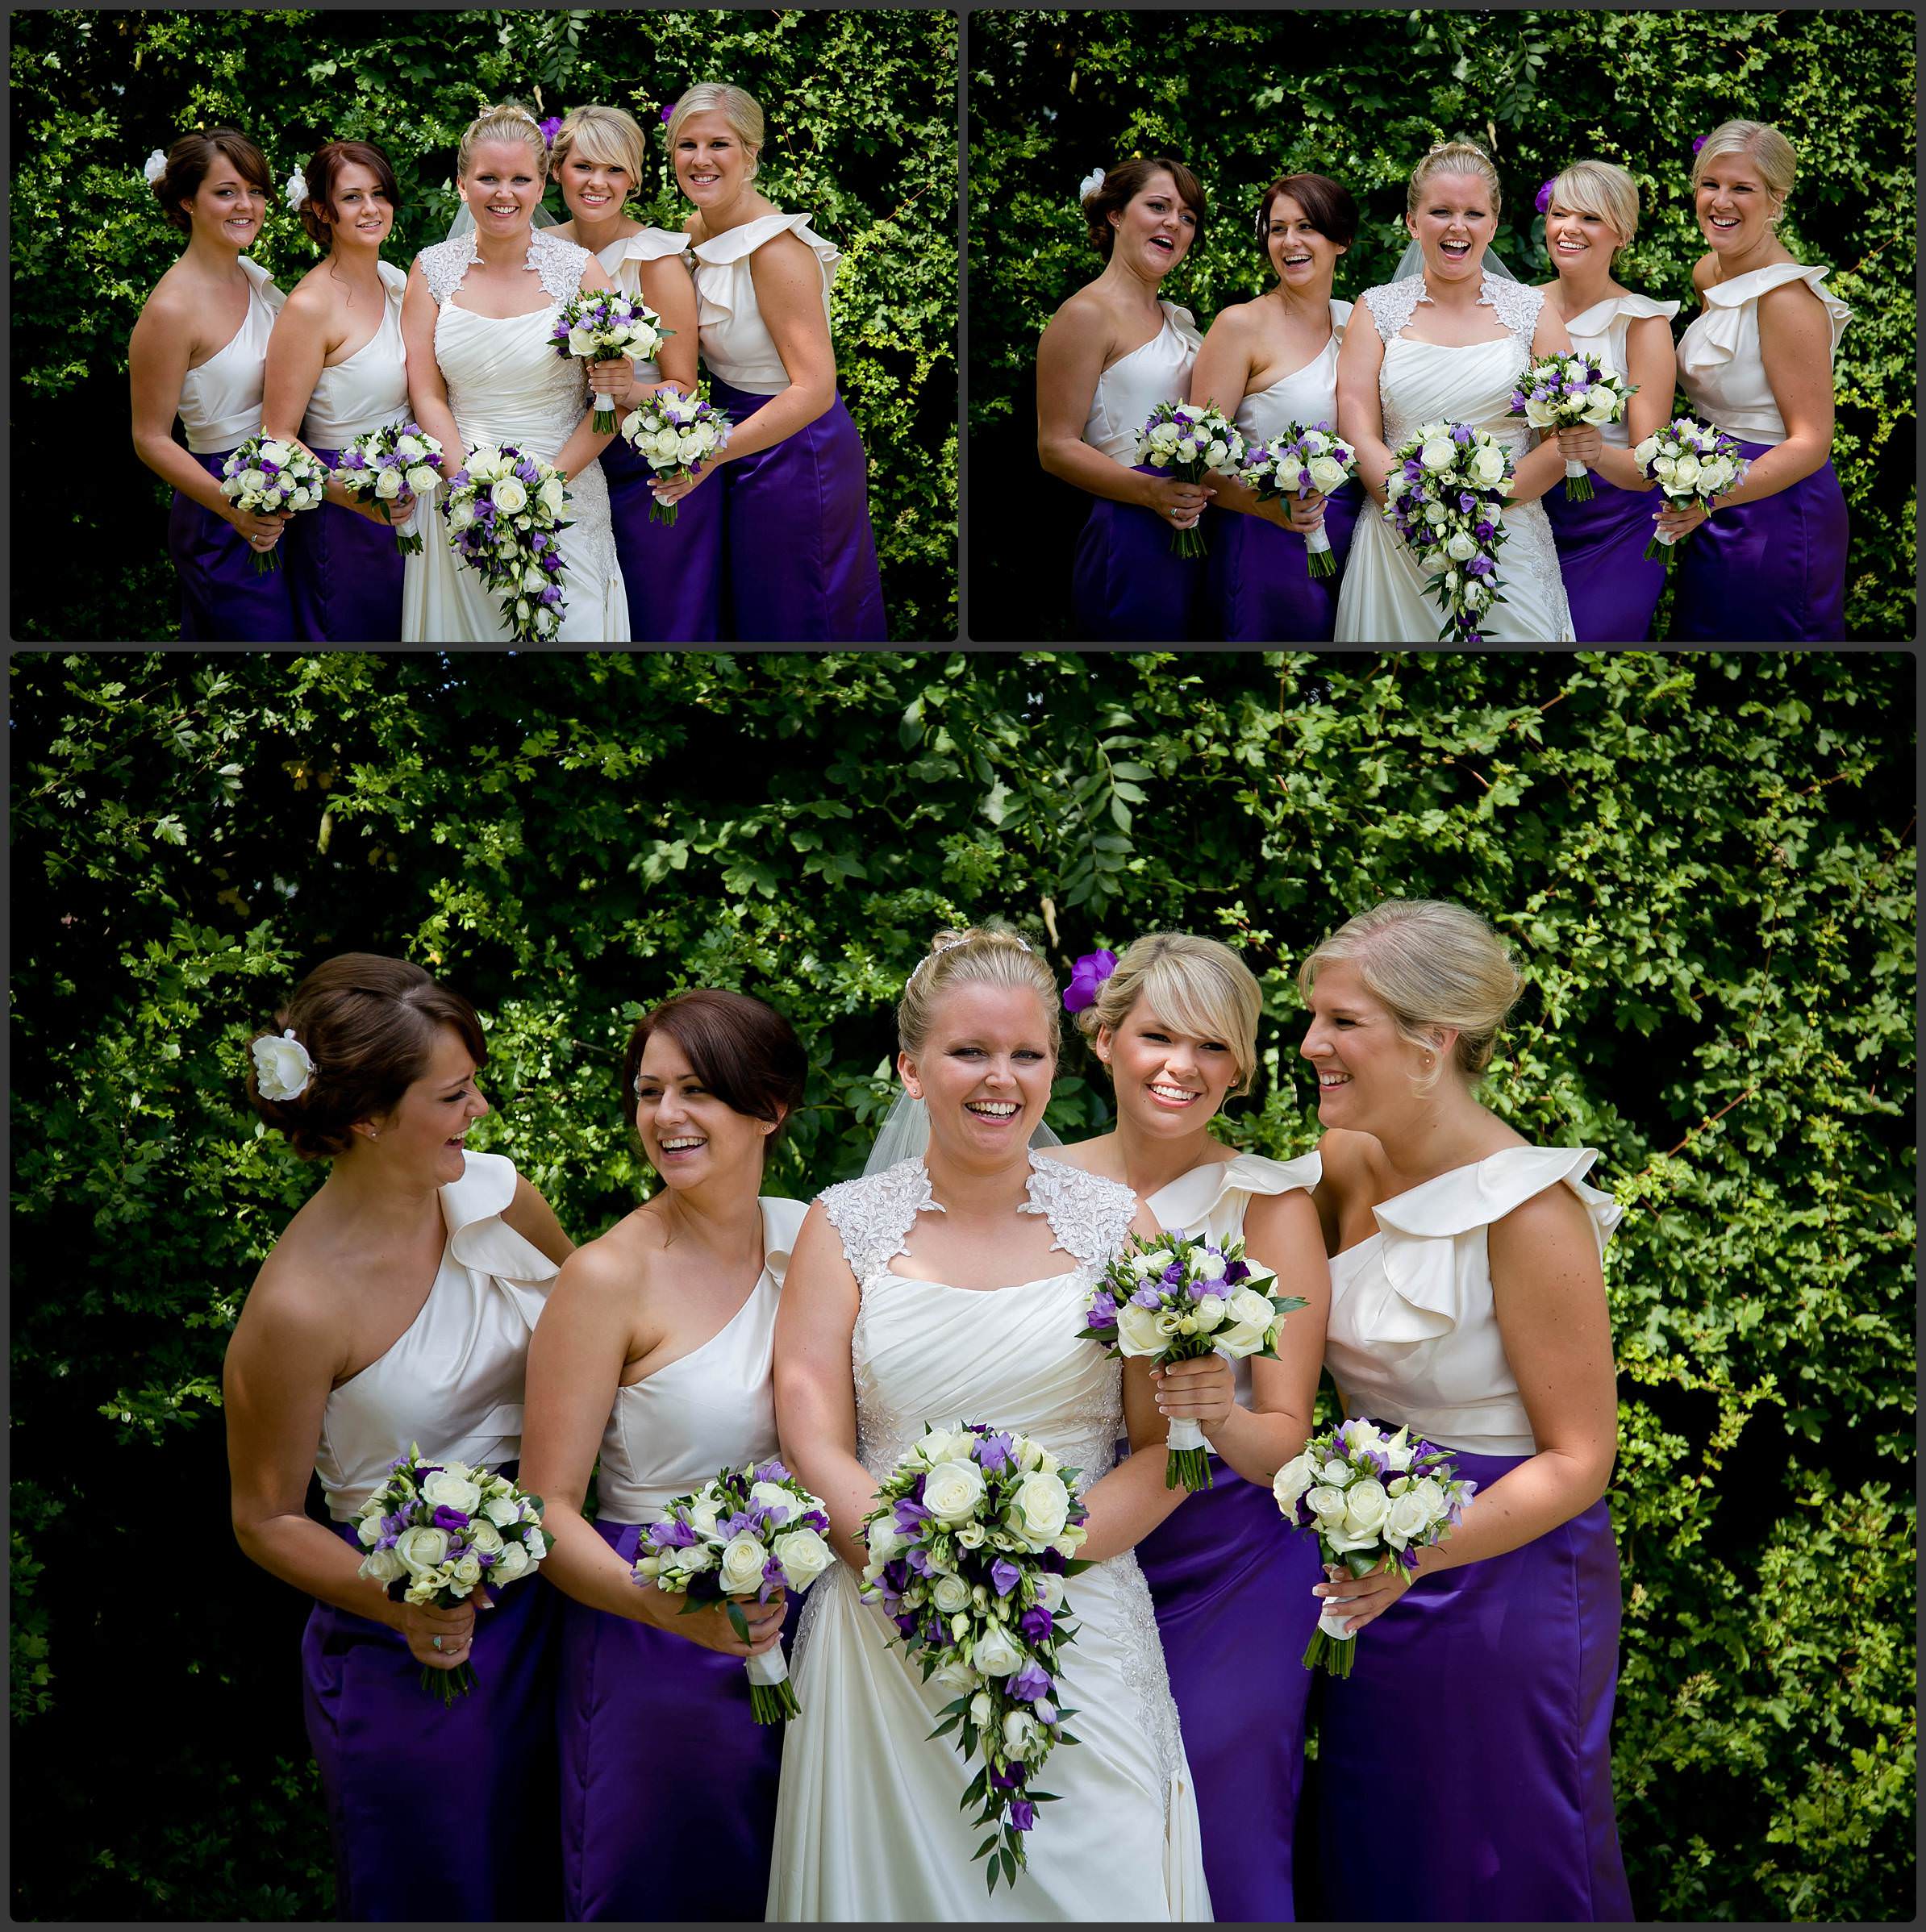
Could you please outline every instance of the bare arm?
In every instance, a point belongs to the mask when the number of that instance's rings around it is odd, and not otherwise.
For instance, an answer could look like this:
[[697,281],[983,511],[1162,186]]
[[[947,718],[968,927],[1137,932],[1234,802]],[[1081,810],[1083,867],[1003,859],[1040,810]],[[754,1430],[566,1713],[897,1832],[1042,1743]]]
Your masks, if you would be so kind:
[[1785,490],[1818,470],[1829,458],[1834,430],[1835,399],[1828,316],[1820,299],[1803,282],[1792,282],[1767,292],[1757,303],[1761,351],[1767,379],[1786,430],[1786,438],[1752,462],[1744,481],[1718,499],[1720,508],[1759,500]]
[[[264,373],[263,431],[268,436],[304,447],[299,433],[328,354],[337,344],[328,340],[327,305],[302,288],[291,293],[275,319],[269,337]],[[327,501],[378,523],[385,521],[371,502],[365,502],[344,489],[331,471],[324,489]],[[393,510],[397,522],[403,519],[412,502],[397,498]]]
[[851,1343],[861,1292],[842,1251],[840,1238],[820,1204],[811,1205],[797,1239],[780,1299],[773,1343],[773,1379],[778,1436],[784,1462],[825,1505],[831,1522],[828,1540],[841,1558],[860,1572],[868,1559],[857,1531],[875,1502],[876,1482],[857,1459],[856,1404],[851,1360]]
[[1630,447],[1623,449],[1605,443],[1593,468],[1619,489],[1642,493],[1656,490],[1656,481],[1641,474],[1630,452],[1670,419],[1676,383],[1676,356],[1669,323],[1664,316],[1649,316],[1631,320],[1626,334],[1627,379],[1637,387],[1628,406],[1625,425]]
[[[1565,457],[1555,435],[1547,435],[1515,463],[1511,502],[1524,503],[1537,501],[1564,477]],[[1532,345],[1533,357],[1571,353],[1572,344],[1564,323],[1549,300],[1541,303]]]
[[698,385],[698,323],[697,297],[691,273],[683,256],[677,255],[638,264],[640,292],[643,299],[672,333],[664,343],[656,359],[661,381],[656,384],[636,384],[629,398],[632,407],[661,387],[673,386],[686,393],[694,393]]
[[1386,503],[1385,483],[1394,465],[1393,453],[1385,439],[1378,385],[1385,348],[1369,307],[1361,301],[1353,308],[1340,352],[1337,373],[1338,434],[1357,453],[1358,480],[1381,510]]
[[1268,1486],[1277,1469],[1300,1453],[1308,1436],[1321,1369],[1330,1299],[1329,1272],[1317,1211],[1308,1193],[1294,1189],[1284,1194],[1253,1197],[1246,1210],[1244,1237],[1247,1255],[1274,1270],[1278,1293],[1303,1297],[1307,1306],[1286,1316],[1280,1329],[1276,1359],[1252,1358],[1251,1405],[1233,1405],[1228,1416],[1210,1431],[1210,1440],[1219,1455],[1245,1480]]
[[[1256,340],[1247,305],[1228,308],[1212,323],[1193,365],[1188,400],[1194,405],[1214,405],[1228,418],[1232,418],[1251,385]],[[1321,520],[1324,498],[1314,492],[1306,498],[1302,522],[1294,521],[1294,497],[1260,502],[1254,491],[1233,477],[1219,474],[1211,478],[1215,506],[1269,521],[1281,527],[1311,528]]]
[[[598,434],[593,428],[594,399],[586,403],[582,418],[552,460],[569,480],[576,477],[608,446],[615,432]],[[632,377],[633,364],[626,356],[617,362],[586,364],[588,388],[598,396],[605,390],[619,397],[626,393]],[[582,272],[578,287],[585,290],[610,290],[612,285],[598,261],[591,256]]]
[[517,1174],[515,1196],[502,1217],[507,1225],[553,1262],[561,1264],[576,1251],[546,1199],[526,1176]]
[[439,311],[417,259],[410,269],[403,300],[402,325],[411,411],[415,421],[443,446],[444,477],[451,477],[461,467],[468,451],[449,407],[445,384],[436,352],[435,335]]

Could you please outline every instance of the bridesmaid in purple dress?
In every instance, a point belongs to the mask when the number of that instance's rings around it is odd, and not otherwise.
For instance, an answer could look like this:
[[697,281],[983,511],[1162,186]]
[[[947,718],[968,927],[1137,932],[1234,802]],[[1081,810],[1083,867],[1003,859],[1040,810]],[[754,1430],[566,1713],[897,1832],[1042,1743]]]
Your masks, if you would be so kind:
[[[181,642],[287,642],[296,637],[286,569],[257,573],[256,561],[276,550],[289,518],[240,510],[219,491],[224,457],[261,429],[263,368],[269,331],[283,298],[265,270],[244,256],[264,223],[271,181],[265,159],[251,139],[228,127],[186,135],[173,144],[151,184],[168,223],[189,236],[186,249],[152,291],[131,334],[128,352],[133,441],[139,458],[173,489],[168,548],[181,585]],[[177,414],[186,436],[185,450],[172,435]]]
[[1215,482],[1190,483],[1136,463],[1138,434],[1157,403],[1184,400],[1201,339],[1190,311],[1159,298],[1160,283],[1185,257],[1203,227],[1206,210],[1203,189],[1182,162],[1159,157],[1130,160],[1086,183],[1081,204],[1091,243],[1105,260],[1102,273],[1064,302],[1044,329],[1037,348],[1038,452],[1042,468],[1095,498],[1076,550],[1071,589],[1079,634],[1092,642],[1161,642],[1192,639],[1203,624],[1203,563],[1173,553],[1173,532],[1195,528],[1215,491]]
[[[290,292],[270,336],[265,370],[263,422],[269,435],[302,441],[331,473],[344,448],[359,436],[409,418],[409,403],[401,312],[406,272],[381,260],[380,251],[392,227],[399,193],[390,162],[380,148],[361,141],[331,141],[319,148],[302,173],[306,192],[298,208],[303,227],[328,253]],[[402,562],[395,533],[370,501],[351,496],[331,479],[326,502],[295,518],[284,545],[298,637],[315,643],[390,643],[400,640]],[[395,525],[405,522],[414,500],[406,489],[391,506]]]
[[1574,351],[1590,355],[1637,387],[1623,423],[1559,431],[1557,439],[1569,461],[1582,462],[1590,473],[1592,498],[1572,502],[1561,480],[1545,498],[1578,641],[1628,643],[1646,641],[1665,579],[1663,563],[1645,560],[1657,498],[1632,457],[1630,450],[1670,418],[1676,372],[1669,323],[1681,305],[1638,295],[1613,279],[1612,264],[1636,235],[1640,212],[1637,185],[1627,171],[1609,163],[1586,160],[1567,167],[1541,191],[1547,244],[1557,277],[1544,287],[1549,302],[1564,320]]
[[[640,181],[646,156],[643,131],[631,115],[619,109],[591,104],[570,110],[554,137],[550,165],[571,217],[551,232],[594,252],[614,287],[645,302],[670,332],[656,361],[599,365],[604,369],[629,372],[617,406],[632,410],[661,387],[693,394],[698,389],[698,314],[687,235],[644,225],[627,215],[624,202]],[[652,468],[619,433],[598,459],[608,485],[616,551],[627,597],[632,639],[649,643],[713,642],[718,638],[722,589],[723,493],[698,490],[682,503],[673,527],[652,518]]]
[[[527,1479],[547,1500],[546,1526],[557,1539],[544,1571],[568,1596],[559,1696],[565,1909],[570,1921],[733,1921],[760,1918],[767,1891],[783,1726],[755,1724],[744,1660],[781,1639],[786,1604],[747,1605],[748,1643],[717,1606],[684,1615],[685,1600],[638,1584],[630,1570],[646,1525],[721,1470],[773,1459],[778,1449],[769,1370],[778,1290],[805,1204],[758,1195],[767,1147],[802,1097],[807,1060],[789,1023],[757,999],[704,989],[668,999],[636,1023],[623,1058],[624,1111],[663,1189],[571,1260],[557,1284],[530,1353]],[[582,1514],[586,1489],[599,1454],[595,1519]]]
[[[1336,361],[1352,304],[1332,298],[1335,267],[1356,237],[1359,216],[1353,198],[1340,184],[1319,174],[1281,177],[1265,190],[1257,218],[1257,235],[1278,280],[1268,294],[1222,310],[1207,334],[1190,374],[1190,401],[1215,403],[1231,414],[1250,444],[1268,442],[1291,427],[1336,428]],[[1213,517],[1206,575],[1219,636],[1231,642],[1330,641],[1341,576],[1363,494],[1354,478],[1328,498],[1319,492],[1264,502],[1235,478],[1213,478],[1218,509],[1242,514]],[[1306,535],[1322,524],[1336,573],[1314,579],[1307,569]]]
[[[1224,1100],[1247,1089],[1256,1068],[1260,989],[1242,961],[1217,940],[1163,933],[1137,939],[1118,961],[1104,951],[1081,962],[1065,1000],[1115,1082],[1115,1129],[1050,1156],[1131,1186],[1161,1226],[1221,1242],[1241,1234],[1249,1255],[1278,1272],[1282,1292],[1302,1296],[1308,1305],[1285,1322],[1277,1359],[1234,1364],[1236,1400],[1207,1425],[1212,1481],[1136,1546],[1153,1602],[1198,1801],[1211,1906],[1219,1922],[1293,1922],[1293,1843],[1302,1781],[1309,1674],[1299,1662],[1318,1616],[1310,1591],[1320,1578],[1316,1539],[1282,1523],[1269,1486],[1277,1469],[1301,1452],[1309,1427],[1323,1358],[1329,1280],[1311,1189],[1319,1177],[1315,1153],[1286,1163],[1235,1151],[1208,1130]],[[1161,1394],[1213,1365],[1211,1359],[1181,1364],[1159,1377]]]
[[1697,154],[1692,173],[1695,212],[1709,249],[1694,269],[1694,286],[1704,305],[1679,342],[1678,381],[1692,413],[1736,437],[1752,465],[1744,481],[1718,500],[1710,518],[1700,510],[1662,511],[1657,527],[1674,539],[1691,536],[1678,556],[1669,642],[1843,641],[1849,517],[1830,456],[1834,422],[1833,360],[1851,310],[1820,286],[1830,269],[1799,264],[1775,232],[1796,170],[1793,148],[1772,126],[1735,120],[1715,128]]
[[[316,1600],[302,1643],[306,1719],[336,1845],[337,1918],[452,1922],[553,1917],[561,1894],[554,1849],[553,1664],[562,1601],[539,1575],[505,1587],[491,1609],[482,1592],[448,1612],[394,1601],[360,1572],[353,1516],[410,1444],[513,1474],[520,1450],[526,1351],[543,1299],[570,1245],[544,1199],[502,1156],[463,1151],[467,1129],[489,1110],[474,1079],[486,1049],[474,1009],[415,965],[380,956],[348,953],[318,966],[255,1045],[250,1093],[258,1112],[303,1159],[330,1159],[329,1175],[284,1230],[251,1290],[227,1354],[223,1384],[236,1534],[250,1559]],[[448,1707],[420,1685],[420,1672],[473,1663],[474,1688]],[[330,1522],[316,1522],[303,1509],[310,1468],[319,1476]],[[409,1844],[467,1847],[459,1857],[409,1852]]]
[[761,108],[740,87],[704,83],[688,89],[676,103],[666,133],[678,185],[696,210],[690,220],[702,357],[710,373],[711,399],[735,424],[725,451],[696,477],[653,486],[663,502],[679,502],[714,476],[723,498],[725,636],[745,642],[884,642],[887,631],[867,498],[867,461],[860,436],[838,390],[828,302],[840,251],[811,230],[808,215],[784,214],[753,189],[765,131]]
[[[1395,1564],[1356,1582],[1335,1567],[1315,1594],[1338,1605],[1357,1645],[1351,1676],[1324,1683],[1319,1753],[1320,1872],[1329,1915],[1361,1922],[1628,1921],[1632,1917],[1613,1811],[1609,1744],[1621,1609],[1618,1561],[1605,1496],[1616,1447],[1616,1385],[1600,1256],[1622,1210],[1611,1197],[1582,1184],[1594,1151],[1531,1146],[1473,1097],[1498,1029],[1521,983],[1499,939],[1478,915],[1444,901],[1388,901],[1347,922],[1307,958],[1299,978],[1313,1018],[1300,1051],[1318,1077],[1323,1166],[1316,1199],[1332,1264],[1327,1356],[1345,1414],[1403,1426],[1448,1448],[1479,1491],[1446,1541],[1420,1554],[1413,1580]],[[1388,1777],[1424,1799],[1402,1813],[1395,1856],[1361,1822],[1359,1805]]]

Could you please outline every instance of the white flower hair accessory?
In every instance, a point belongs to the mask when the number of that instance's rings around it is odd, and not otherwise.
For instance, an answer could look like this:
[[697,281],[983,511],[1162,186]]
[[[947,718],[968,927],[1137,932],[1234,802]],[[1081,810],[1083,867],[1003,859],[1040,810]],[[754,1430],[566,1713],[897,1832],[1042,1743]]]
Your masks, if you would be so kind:
[[163,152],[156,148],[152,152],[143,165],[142,171],[144,180],[152,187],[166,172],[166,160]]
[[303,173],[298,167],[290,176],[286,185],[285,191],[289,207],[297,212],[308,198],[308,188]]
[[1107,177],[1107,170],[1099,167],[1094,169],[1080,182],[1078,194],[1079,204],[1101,189]]
[[294,1029],[289,1027],[280,1038],[269,1035],[256,1039],[252,1044],[257,1090],[265,1099],[286,1102],[298,1097],[311,1083],[317,1069],[306,1047],[297,1039]]

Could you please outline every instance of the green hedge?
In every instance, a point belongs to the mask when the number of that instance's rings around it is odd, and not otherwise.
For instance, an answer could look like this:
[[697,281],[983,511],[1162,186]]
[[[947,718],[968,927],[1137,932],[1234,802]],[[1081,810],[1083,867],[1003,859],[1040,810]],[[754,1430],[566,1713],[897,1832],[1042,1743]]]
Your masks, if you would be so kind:
[[[774,1189],[801,1195],[857,1170],[886,1093],[892,1003],[935,926],[994,910],[1030,922],[1061,972],[1076,954],[1166,924],[1220,935],[1243,949],[1265,988],[1263,1072],[1231,1122],[1240,1144],[1288,1155],[1315,1139],[1292,968],[1322,932],[1386,893],[1447,894],[1488,912],[1518,948],[1529,988],[1490,1082],[1491,1104],[1534,1142],[1590,1144],[1628,1214],[1607,1256],[1624,1439],[1612,1496],[1627,1590],[1615,1772],[1636,1904],[1656,1918],[1891,1919],[1914,1909],[1913,664],[1902,656],[1482,656],[313,657],[152,656],[14,660],[12,1691],[16,1753],[17,1917],[306,1917],[328,1910],[327,1859],[298,1714],[298,1598],[245,1562],[227,1536],[217,1376],[225,1339],[259,1260],[318,1176],[256,1130],[241,1092],[248,1031],[314,962],[352,947],[408,954],[473,994],[489,1022],[493,1115],[476,1140],[512,1152],[579,1239],[605,1229],[646,1184],[619,1126],[618,1051],[637,1007],[690,982],[746,987],[790,1013],[812,1051],[809,1104],[776,1157]],[[1052,1118],[1066,1135],[1101,1123],[1107,1102],[1076,1050],[1066,1058]]]
[[[697,79],[733,79],[757,95],[769,120],[760,185],[780,206],[811,212],[845,258],[832,299],[840,378],[869,455],[870,505],[892,636],[950,638],[956,630],[957,18],[944,12],[459,10],[433,13],[217,10],[201,11],[52,11],[19,15],[12,36],[13,456],[18,469],[51,481],[16,496],[13,530],[20,555],[88,560],[86,568],[14,573],[11,632],[18,639],[151,639],[176,635],[179,598],[165,551],[167,489],[131,453],[125,341],[148,292],[180,251],[140,173],[145,156],[194,124],[235,123],[261,141],[279,183],[327,137],[375,139],[394,161],[403,201],[386,254],[398,264],[444,235],[457,206],[452,179],[458,135],[482,103],[515,97],[549,115],[593,100],[628,108],[649,135],[649,173],[633,205],[644,219],[678,228],[686,213],[659,140],[661,110]],[[255,256],[289,286],[319,256],[277,193]],[[106,455],[74,463],[77,431]]]
[[1573,159],[1616,160],[1639,180],[1645,216],[1618,273],[1635,290],[1684,302],[1679,327],[1696,311],[1690,270],[1703,250],[1690,206],[1691,139],[1730,117],[1770,120],[1792,139],[1801,160],[1782,233],[1798,258],[1833,265],[1828,285],[1854,310],[1838,356],[1835,457],[1853,521],[1847,589],[1849,636],[1878,640],[1910,638],[1915,631],[1916,73],[1913,15],[1894,10],[1470,12],[1430,8],[1378,12],[976,12],[969,21],[970,414],[973,475],[1016,482],[1026,505],[1019,534],[979,513],[974,525],[972,635],[1043,641],[1070,635],[1068,560],[1089,499],[1038,472],[1034,445],[1034,348],[1044,323],[1098,268],[1077,207],[1077,185],[1090,169],[1138,153],[1169,152],[1194,169],[1211,202],[1207,228],[1165,287],[1205,327],[1228,304],[1262,292],[1274,277],[1251,230],[1261,189],[1281,172],[1329,173],[1350,188],[1365,219],[1357,244],[1340,266],[1336,294],[1349,298],[1390,277],[1403,246],[1404,188],[1413,164],[1436,139],[1471,137],[1494,154],[1505,194],[1495,247],[1518,274],[1537,281],[1552,275],[1534,201],[1540,184]]

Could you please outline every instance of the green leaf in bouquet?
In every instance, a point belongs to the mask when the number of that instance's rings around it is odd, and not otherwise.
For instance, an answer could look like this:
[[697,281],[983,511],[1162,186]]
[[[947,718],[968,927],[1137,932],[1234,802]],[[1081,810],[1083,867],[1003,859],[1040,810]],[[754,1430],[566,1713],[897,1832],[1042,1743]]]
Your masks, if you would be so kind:
[[749,1640],[750,1634],[745,1615],[739,1601],[732,1598],[724,1601],[724,1608],[731,1624],[738,1637],[745,1642]]

